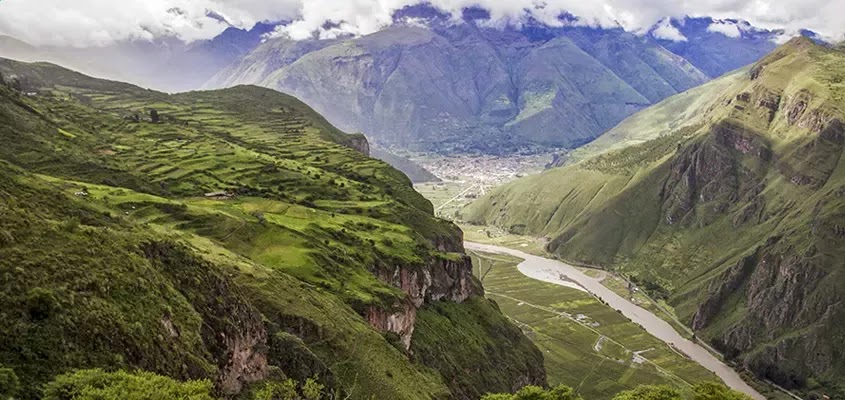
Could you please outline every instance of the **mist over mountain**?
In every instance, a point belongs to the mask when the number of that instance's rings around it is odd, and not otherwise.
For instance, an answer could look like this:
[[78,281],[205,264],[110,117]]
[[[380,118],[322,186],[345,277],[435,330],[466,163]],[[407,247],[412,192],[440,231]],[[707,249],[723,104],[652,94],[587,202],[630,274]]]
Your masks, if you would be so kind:
[[102,46],[81,47],[59,46],[34,46],[9,36],[0,36],[0,55],[22,61],[44,61],[58,63],[76,70],[102,78],[131,82],[144,87],[171,92],[195,90],[226,66],[237,60],[260,44],[263,36],[273,30],[277,24],[259,23],[249,30],[230,27],[214,38],[187,43],[175,37],[165,37],[151,41],[142,39],[121,41]]
[[[576,26],[553,27],[532,19],[520,26],[489,27],[490,13],[481,8],[464,9],[462,23],[457,23],[442,11],[428,6],[413,6],[394,13],[394,25],[371,35],[328,40],[311,39],[295,41],[282,37],[269,40],[210,80],[205,87],[214,88],[243,84],[257,84],[293,94],[314,107],[345,130],[362,132],[382,144],[424,151],[504,153],[531,147],[577,147],[604,133],[626,117],[669,96],[684,91],[754,61],[775,47],[784,32],[753,28],[747,22],[694,18],[667,21],[678,36],[661,35],[657,25],[645,36],[617,29]],[[737,35],[713,27],[732,23]]]
[[[273,88],[299,97],[344,130],[362,132],[384,146],[426,151],[499,153],[546,148],[575,148],[596,138],[630,115],[650,105],[755,61],[774,47],[785,31],[758,29],[744,21],[703,18],[665,19],[644,33],[633,33],[620,28],[576,25],[576,17],[567,13],[558,17],[559,27],[531,18],[514,25],[497,23],[486,8],[464,8],[460,19],[431,5],[414,5],[393,12],[391,26],[371,34],[357,37],[345,34],[329,39],[292,40],[281,33],[289,23],[258,23],[249,30],[230,27],[214,38],[187,43],[173,36],[150,41],[140,40],[119,41],[100,47],[37,47],[9,38],[0,41],[0,54],[25,61],[53,61],[98,77],[132,82],[150,88],[173,92],[254,84]],[[218,22],[229,23],[223,15],[212,12]]]

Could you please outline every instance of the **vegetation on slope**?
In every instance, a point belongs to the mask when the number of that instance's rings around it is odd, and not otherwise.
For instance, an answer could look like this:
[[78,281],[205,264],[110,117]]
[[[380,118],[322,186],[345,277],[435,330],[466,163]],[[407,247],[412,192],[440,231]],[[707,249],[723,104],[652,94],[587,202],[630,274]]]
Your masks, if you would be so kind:
[[[574,164],[512,183],[494,191],[465,210],[465,218],[471,222],[495,224],[515,231],[550,237],[548,249],[567,259],[605,265],[623,272],[657,296],[664,297],[690,325],[732,359],[761,377],[791,388],[833,397],[845,395],[844,332],[838,322],[845,314],[841,299],[845,271],[841,268],[845,182],[841,160],[845,135],[845,54],[800,37],[782,46],[741,75],[724,77],[726,90],[714,99],[694,101],[690,106],[701,111],[690,115],[692,124],[679,121],[666,128],[662,110],[683,108],[689,99],[679,97],[680,107],[671,99],[633,122],[654,138],[644,143],[604,153]],[[655,125],[649,129],[648,118],[653,117]]]
[[[731,390],[720,384],[712,382],[697,384],[693,389],[693,394],[687,397],[672,387],[663,385],[643,385],[631,390],[620,392],[612,400],[682,400],[686,398],[693,400],[748,400],[749,397],[739,392]],[[512,394],[492,394],[485,396],[481,400],[584,400],[569,387],[561,385],[554,388],[546,389],[534,386],[527,386]]]
[[520,325],[543,352],[549,385],[569,385],[585,398],[596,400],[609,400],[621,391],[633,389],[640,385],[667,384],[689,395],[694,384],[717,379],[714,374],[695,362],[677,353],[673,348],[657,339],[617,311],[586,292],[529,278],[520,272],[516,265],[522,260],[508,256],[471,252],[475,273],[483,282],[488,298],[496,302],[503,313]]
[[[356,398],[431,399],[480,390],[471,386],[483,381],[485,390],[511,390],[514,386],[545,383],[540,353],[486,302],[474,300],[482,292],[473,280],[457,227],[433,217],[431,204],[413,191],[408,178],[381,162],[367,157],[364,137],[343,134],[302,103],[274,91],[253,87],[169,95],[120,83],[93,79],[49,64],[25,64],[0,59],[0,72],[11,88],[0,84],[0,233],[1,319],[0,360],[20,379],[23,398],[39,398],[42,385],[77,368],[140,369],[175,379],[208,379],[214,383],[214,395],[229,397],[252,389],[256,382],[317,379],[328,389]],[[414,327],[415,308],[430,305],[432,317],[439,299],[470,318],[484,318],[511,333],[477,331],[464,334],[497,343],[499,352],[517,361],[508,372],[488,367],[477,369],[478,381],[451,381],[443,377],[473,361],[448,356],[456,349],[423,339],[420,344],[437,363],[415,357],[415,337],[444,337],[437,325]],[[479,329],[480,323],[469,321],[460,329]],[[430,281],[411,278],[429,273]]]

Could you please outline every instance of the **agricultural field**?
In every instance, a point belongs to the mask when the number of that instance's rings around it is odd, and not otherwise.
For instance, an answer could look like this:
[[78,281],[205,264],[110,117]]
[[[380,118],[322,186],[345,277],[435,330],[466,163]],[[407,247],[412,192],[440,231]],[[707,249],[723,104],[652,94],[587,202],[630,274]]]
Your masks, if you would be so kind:
[[687,391],[691,384],[715,379],[715,375],[650,335],[646,331],[586,292],[539,281],[524,276],[515,267],[521,260],[505,255],[478,253],[473,252],[474,273],[482,280],[489,298],[496,301],[503,313],[516,322],[542,350],[550,385],[565,384],[577,389],[587,399],[610,399],[615,393],[643,384],[669,384]]
[[[0,291],[0,306],[7,310],[32,310],[8,314],[0,332],[0,360],[21,380],[21,398],[38,398],[41,388],[55,377],[80,367],[147,371],[172,378],[206,378],[225,382],[234,394],[243,382],[218,374],[234,354],[262,352],[275,380],[285,376],[299,381],[315,376],[328,388],[341,390],[352,399],[388,398],[405,399],[446,398],[452,391],[479,397],[487,391],[509,391],[514,381],[544,383],[539,350],[484,297],[473,296],[462,303],[421,305],[410,346],[397,333],[378,330],[367,316],[393,309],[410,295],[381,278],[399,268],[435,267],[458,261],[469,271],[459,247],[461,232],[453,224],[434,218],[432,204],[413,190],[410,179],[385,163],[368,157],[365,137],[341,132],[300,101],[272,90],[245,86],[217,91],[170,95],[116,82],[95,79],[46,63],[26,64],[0,58],[0,76],[17,76],[29,95],[0,84],[0,262],[7,290]],[[487,352],[442,343],[457,332],[484,345]],[[460,327],[450,323],[450,315],[462,315]],[[470,366],[478,373],[457,375]]]

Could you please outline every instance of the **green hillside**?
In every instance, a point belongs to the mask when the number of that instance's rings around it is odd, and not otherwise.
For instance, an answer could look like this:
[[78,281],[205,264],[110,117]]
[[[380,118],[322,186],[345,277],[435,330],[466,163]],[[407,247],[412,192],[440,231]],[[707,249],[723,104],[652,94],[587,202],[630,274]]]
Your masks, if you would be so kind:
[[525,178],[499,188],[463,211],[468,222],[494,224],[519,233],[549,237],[548,249],[565,259],[605,265],[626,274],[657,296],[666,298],[682,318],[729,357],[760,376],[787,387],[838,398],[845,395],[845,330],[838,321],[845,317],[845,305],[841,302],[845,279],[843,238],[845,234],[845,164],[841,163],[845,131],[845,53],[814,44],[808,39],[793,39],[750,68],[686,94],[679,95],[622,123],[593,156],[577,163]]
[[[21,398],[40,398],[42,386],[57,376],[81,368],[143,370],[177,379],[209,379],[217,395],[230,397],[256,390],[255,382],[317,379],[327,390],[357,399],[476,398],[489,391],[511,391],[526,384],[545,384],[542,356],[535,346],[484,297],[463,249],[459,228],[433,217],[431,204],[414,191],[408,178],[386,164],[368,157],[365,138],[342,133],[301,102],[272,90],[242,86],[220,91],[168,95],[120,83],[93,79],[49,64],[26,64],[0,59],[0,73],[9,85],[0,85],[0,285],[0,376],[9,369],[21,380]],[[475,342],[485,351],[469,354],[448,340],[455,333]]]

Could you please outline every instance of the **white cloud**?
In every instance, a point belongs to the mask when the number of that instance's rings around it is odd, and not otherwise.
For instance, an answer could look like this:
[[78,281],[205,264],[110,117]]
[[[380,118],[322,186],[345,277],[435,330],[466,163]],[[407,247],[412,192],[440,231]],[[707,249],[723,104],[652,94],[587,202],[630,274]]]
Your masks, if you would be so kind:
[[741,37],[742,33],[738,25],[732,22],[728,21],[719,21],[711,23],[707,28],[707,31],[716,33],[720,33],[728,37],[735,38]]
[[[317,31],[324,38],[348,33],[357,35],[371,33],[391,23],[391,14],[404,6],[418,3],[425,0],[120,0],[1,0],[0,5],[0,33],[11,35],[36,44],[99,45],[122,39],[174,36],[188,41],[212,37],[224,29],[227,25],[206,16],[206,10],[214,10],[236,26],[247,27],[261,20],[292,20],[292,24],[283,32],[294,38],[306,37]],[[845,15],[845,1],[839,0],[534,0],[427,0],[432,4],[457,16],[463,7],[478,6],[491,10],[492,25],[519,24],[529,16],[550,24],[560,24],[556,17],[563,12],[568,12],[578,17],[578,23],[594,26],[621,26],[630,31],[644,34],[656,23],[667,17],[704,16],[744,19],[761,28],[782,28],[791,32],[803,28],[815,30],[832,39],[842,39],[845,26],[837,16]],[[663,28],[658,34],[672,37],[674,33]],[[176,7],[180,12],[167,12]],[[333,22],[327,29],[325,21]]]
[[679,30],[672,25],[670,19],[664,17],[655,27],[651,33],[655,38],[677,42],[684,42],[688,40]]

